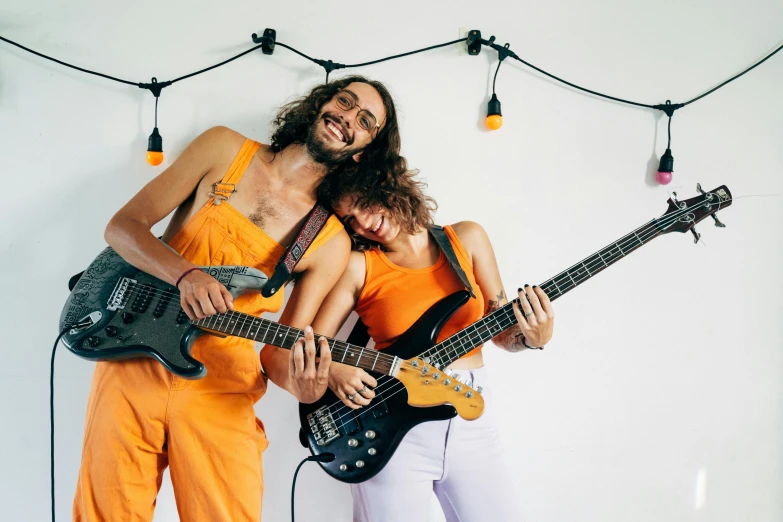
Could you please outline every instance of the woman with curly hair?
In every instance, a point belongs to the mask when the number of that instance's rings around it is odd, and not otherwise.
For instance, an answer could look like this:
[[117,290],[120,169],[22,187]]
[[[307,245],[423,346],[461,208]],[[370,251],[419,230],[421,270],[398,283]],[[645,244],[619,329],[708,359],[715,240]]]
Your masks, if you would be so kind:
[[[407,167],[403,158],[390,156],[385,165],[376,165],[378,174],[368,175],[364,165],[328,179],[321,189],[321,197],[331,205],[353,237],[353,250],[345,273],[326,297],[313,322],[314,331],[333,337],[354,309],[366,325],[378,351],[388,347],[437,301],[465,287],[429,230],[436,203],[422,192],[423,185]],[[352,485],[355,522],[410,522],[427,520],[432,492],[438,497],[447,521],[519,521],[522,517],[505,463],[493,415],[491,394],[481,346],[452,363],[445,371],[460,370],[468,387],[482,386],[486,412],[475,422],[459,418],[421,423],[409,431],[384,469],[367,481]],[[481,225],[465,220],[443,228],[476,295],[450,318],[439,334],[438,342],[461,330],[508,302],[490,240]],[[495,345],[512,352],[541,347],[551,339],[554,314],[549,300],[541,288],[526,286],[519,289],[521,308],[513,303],[517,324],[492,338]],[[329,388],[350,408],[355,410],[371,404],[377,381],[363,369],[332,362],[329,372]]]

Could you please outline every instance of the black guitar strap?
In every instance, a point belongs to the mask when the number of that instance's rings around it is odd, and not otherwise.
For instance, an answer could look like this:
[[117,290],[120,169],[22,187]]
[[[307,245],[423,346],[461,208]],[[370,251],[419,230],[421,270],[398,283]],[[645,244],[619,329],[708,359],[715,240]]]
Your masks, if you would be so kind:
[[270,297],[290,279],[294,269],[325,224],[331,213],[320,204],[316,204],[311,211],[302,227],[299,231],[295,240],[288,248],[277,264],[274,272],[260,292],[266,298]]
[[[451,243],[443,228],[437,225],[433,225],[429,230],[431,234],[443,251],[451,266],[473,298],[476,298],[474,291],[470,282],[461,266]],[[354,345],[366,347],[369,341],[370,337],[366,326],[359,317],[356,323],[348,337],[347,342]]]
[[346,341],[348,343],[357,346],[365,347],[368,345],[370,338],[367,327],[363,322],[361,318],[357,318],[357,321]]
[[437,225],[432,225],[429,230],[430,233],[443,251],[446,257],[453,269],[460,279],[472,298],[476,298],[473,288],[467,276],[461,266],[451,243],[443,228]]

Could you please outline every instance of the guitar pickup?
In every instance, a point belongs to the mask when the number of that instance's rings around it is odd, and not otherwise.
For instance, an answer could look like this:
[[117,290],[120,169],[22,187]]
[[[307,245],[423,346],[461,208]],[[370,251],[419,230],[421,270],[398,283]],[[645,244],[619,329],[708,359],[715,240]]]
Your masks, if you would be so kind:
[[389,414],[389,410],[384,400],[379,400],[371,405],[374,418],[378,418],[383,417]]
[[348,418],[341,427],[344,432],[344,434],[349,435],[360,431],[361,427],[358,421],[355,412],[351,411]]

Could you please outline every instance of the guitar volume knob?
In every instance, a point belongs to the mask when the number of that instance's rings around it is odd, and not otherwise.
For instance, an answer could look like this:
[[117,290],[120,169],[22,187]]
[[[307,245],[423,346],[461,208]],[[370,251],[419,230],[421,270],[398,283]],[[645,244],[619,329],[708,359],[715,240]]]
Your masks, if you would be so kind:
[[134,316],[132,313],[128,312],[123,312],[121,316],[122,322],[125,324],[131,324],[134,320]]
[[348,446],[351,447],[357,447],[358,445],[358,441],[354,438],[352,438],[348,440]]
[[114,337],[118,334],[118,330],[116,326],[110,325],[105,328],[105,332],[108,337]]
[[355,464],[357,468],[363,468],[365,464],[366,463],[362,460],[357,460]]
[[365,433],[365,437],[369,440],[371,440],[375,438],[376,434],[373,430],[367,430]]
[[375,448],[370,448],[368,449],[368,453],[371,457],[372,456],[376,455],[377,451]]
[[91,336],[86,339],[86,343],[89,347],[93,348],[97,347],[100,343],[100,339],[99,338],[94,336]]
[[340,471],[344,472],[347,471],[348,468],[346,464],[341,464],[339,467]]

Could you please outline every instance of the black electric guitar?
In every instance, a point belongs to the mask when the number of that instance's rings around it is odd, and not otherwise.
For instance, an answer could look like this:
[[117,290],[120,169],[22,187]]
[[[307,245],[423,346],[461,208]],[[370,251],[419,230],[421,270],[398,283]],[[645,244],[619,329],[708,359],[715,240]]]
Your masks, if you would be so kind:
[[[67,300],[60,317],[60,330],[69,330],[62,338],[65,345],[74,354],[89,360],[105,360],[147,357],[156,359],[175,375],[195,380],[206,375],[208,368],[190,355],[193,340],[203,332],[221,336],[237,336],[288,349],[305,333],[301,330],[237,311],[230,311],[191,322],[180,306],[180,296],[176,288],[128,264],[109,246],[91,264],[79,278]],[[478,393],[469,393],[427,386],[418,361],[407,361],[392,355],[329,339],[332,359],[371,371],[392,376],[409,388],[409,401],[421,407],[452,404],[466,420],[478,418],[483,412],[484,400]],[[266,274],[256,269],[242,266],[218,266],[201,268],[224,284],[235,298],[245,292],[261,290],[267,280]],[[429,372],[435,368],[425,365]]]
[[[358,410],[347,408],[330,389],[322,399],[312,404],[300,404],[300,440],[315,455],[330,453],[336,456],[331,462],[318,462],[328,474],[342,482],[357,483],[373,477],[386,465],[406,433],[420,422],[453,418],[458,413],[448,405],[420,409],[410,398],[409,389],[393,376],[385,375],[377,379],[376,395],[371,404]],[[469,300],[467,291],[460,291],[444,298],[434,305],[404,334],[381,353],[409,360],[412,367],[418,365],[426,387],[432,390],[452,390],[473,398],[475,391],[468,389],[445,370],[447,366],[516,323],[511,302],[443,341],[435,342],[441,328],[458,309]],[[665,214],[647,223],[543,283],[539,286],[552,301],[556,299],[651,240],[665,233],[693,231],[697,242],[699,237],[693,226],[712,214],[717,227],[724,226],[713,214],[731,204],[731,195],[725,185],[705,193],[696,185],[701,195],[684,201],[668,200],[669,206]]]

